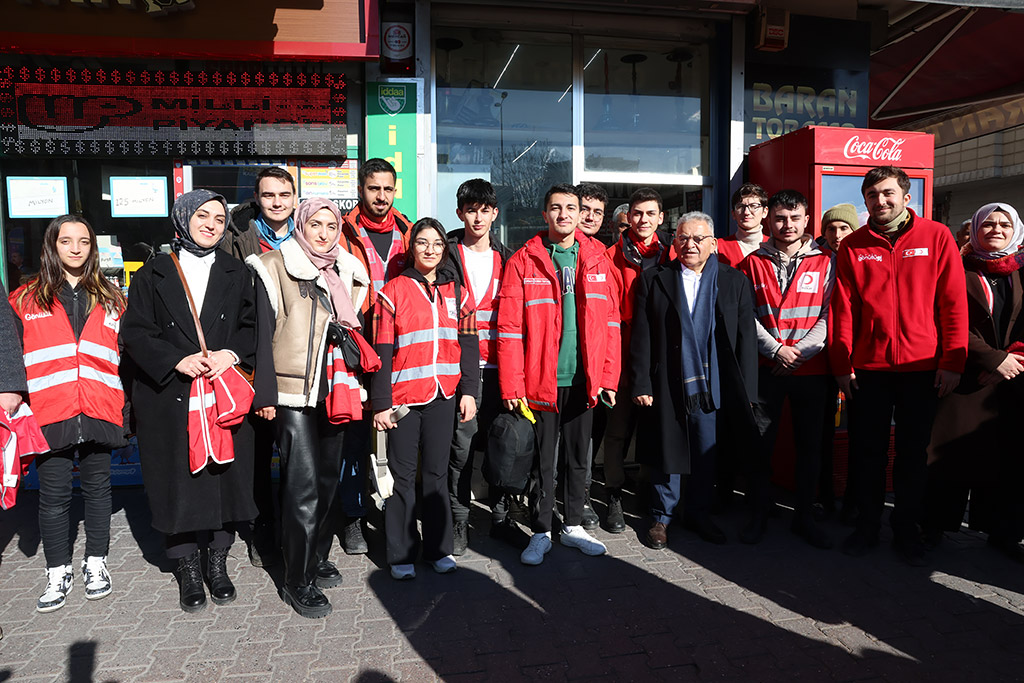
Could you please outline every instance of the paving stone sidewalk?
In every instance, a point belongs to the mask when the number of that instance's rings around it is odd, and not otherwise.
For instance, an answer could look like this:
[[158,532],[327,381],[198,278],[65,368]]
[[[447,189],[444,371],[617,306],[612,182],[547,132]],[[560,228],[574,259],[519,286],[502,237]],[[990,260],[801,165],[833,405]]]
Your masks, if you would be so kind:
[[[634,528],[621,535],[596,532],[610,550],[606,557],[591,558],[556,544],[541,567],[523,567],[514,548],[487,537],[487,511],[473,510],[471,548],[453,575],[437,575],[421,564],[415,581],[394,582],[383,566],[382,538],[372,534],[370,556],[346,557],[335,544],[333,556],[344,576],[344,585],[329,592],[335,611],[326,619],[309,621],[294,614],[276,595],[280,573],[250,567],[240,542],[229,564],[240,595],[234,603],[189,615],[178,609],[176,584],[162,556],[161,538],[151,530],[143,491],[115,490],[110,562],[115,591],[107,600],[85,601],[80,577],[65,609],[43,616],[33,608],[46,580],[36,521],[36,494],[24,491],[16,509],[0,514],[0,627],[0,681],[430,681],[567,681],[855,681],[1024,681],[1024,568],[992,552],[977,534],[951,535],[931,556],[932,566],[919,570],[900,563],[886,544],[864,559],[808,548],[788,532],[788,515],[772,520],[766,540],[753,548],[734,541],[744,517],[737,510],[718,518],[733,540],[726,546],[712,546],[673,526],[667,551],[649,551],[636,538],[647,527],[638,516],[628,520]],[[80,527],[75,542],[75,567],[82,561],[84,533]],[[833,521],[826,526],[837,543],[848,531]],[[78,495],[72,513],[82,519]]]

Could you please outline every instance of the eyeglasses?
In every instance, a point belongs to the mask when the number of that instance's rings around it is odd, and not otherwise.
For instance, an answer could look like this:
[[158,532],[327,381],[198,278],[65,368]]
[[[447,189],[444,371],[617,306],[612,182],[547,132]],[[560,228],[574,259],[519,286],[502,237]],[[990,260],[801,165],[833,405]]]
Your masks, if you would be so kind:
[[585,206],[581,208],[581,213],[591,213],[597,217],[602,217],[606,214],[603,209],[593,209]]
[[739,203],[734,206],[734,210],[738,213],[743,213],[747,211],[754,213],[760,210],[766,206],[760,203],[751,203],[747,204]]
[[678,235],[674,238],[682,245],[684,245],[691,241],[697,246],[699,247],[707,240],[713,239],[714,237],[710,235],[702,235],[690,236]]
[[440,241],[429,242],[426,240],[418,239],[414,241],[414,246],[421,251],[443,251],[446,246],[444,242]]

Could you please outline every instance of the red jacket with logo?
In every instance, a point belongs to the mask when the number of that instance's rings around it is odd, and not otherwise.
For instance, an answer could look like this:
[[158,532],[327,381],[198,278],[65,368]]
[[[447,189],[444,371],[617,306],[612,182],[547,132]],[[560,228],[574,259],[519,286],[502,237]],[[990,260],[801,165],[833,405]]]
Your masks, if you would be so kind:
[[[829,278],[831,263],[831,253],[826,254],[817,249],[801,258],[785,293],[781,291],[774,263],[762,248],[746,257],[740,264],[739,270],[750,279],[753,285],[755,300],[755,312],[761,324],[777,341],[785,346],[794,346],[807,335],[818,321],[822,311],[829,306]],[[793,375],[826,375],[829,371],[826,352],[818,352],[794,371]],[[759,354],[759,363],[763,366],[774,366],[776,361]]]
[[[498,372],[502,399],[512,399],[525,396],[531,409],[555,412],[557,402],[557,364],[562,322],[561,286],[548,250],[540,232],[528,241],[506,264],[499,293],[498,336]],[[616,280],[602,244],[577,230],[576,239],[580,244],[576,271],[575,298],[577,306],[577,326],[590,408],[597,404],[599,389],[617,389],[620,370],[620,328]]]
[[66,311],[57,300],[49,311],[40,309],[31,293],[21,296],[24,286],[10,295],[10,302],[23,323],[24,358],[28,379],[29,399],[40,425],[50,425],[82,414],[114,424],[123,422],[124,393],[119,374],[118,336],[121,312],[107,312],[101,304],[94,306],[77,341]]
[[966,359],[968,316],[964,268],[951,232],[946,226],[911,213],[911,225],[893,243],[869,228],[860,229],[845,238],[837,258],[837,276],[831,304],[832,330],[829,341],[830,364],[835,375],[847,374],[857,369],[903,372],[945,370],[962,373]]

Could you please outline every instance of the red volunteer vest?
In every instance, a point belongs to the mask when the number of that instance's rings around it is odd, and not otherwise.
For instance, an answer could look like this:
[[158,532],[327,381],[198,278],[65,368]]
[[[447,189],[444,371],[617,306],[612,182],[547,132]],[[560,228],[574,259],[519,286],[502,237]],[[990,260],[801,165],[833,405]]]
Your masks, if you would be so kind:
[[[483,295],[476,307],[476,317],[479,339],[480,359],[485,366],[496,367],[497,359],[497,306],[498,302],[497,293],[500,286],[502,274],[502,265],[501,258],[497,251],[492,249],[493,263],[491,278],[491,285]],[[476,302],[477,298],[471,284],[468,271],[465,266],[466,260],[464,246],[460,244],[458,249],[462,250],[463,276],[471,300]]]
[[203,470],[210,461],[221,464],[234,462],[233,438],[231,427],[239,424],[249,412],[254,398],[254,390],[236,368],[230,368],[214,381],[202,376],[194,379],[191,387],[189,403],[188,424],[190,470],[194,475]]
[[[343,355],[338,346],[331,344],[328,348],[326,371],[329,392],[325,402],[329,421],[334,424],[340,424],[363,418],[363,403],[366,398],[366,392],[360,383],[359,374],[345,364]],[[355,330],[348,331],[358,345],[361,353],[360,363],[363,372],[369,373],[376,372],[382,365],[376,353],[361,334]]]
[[57,301],[50,312],[39,308],[30,294],[25,296],[19,305],[16,300],[24,288],[20,288],[9,298],[24,326],[24,355],[31,404],[40,425],[54,424],[81,414],[115,424],[121,424],[123,420],[124,392],[118,372],[119,356],[117,339],[121,314],[108,314],[102,306],[97,305],[90,314],[77,343],[70,322],[62,305]]
[[453,397],[461,375],[461,352],[458,340],[458,322],[460,309],[464,307],[468,294],[464,289],[462,302],[455,301],[455,282],[446,283],[437,290],[436,300],[431,302],[422,284],[409,277],[401,276],[386,283],[380,295],[394,310],[394,346],[391,378],[393,406],[427,404],[439,394],[446,398]]
[[[787,346],[793,346],[805,336],[817,321],[823,309],[829,304],[824,298],[831,257],[825,254],[803,257],[784,296],[782,295],[772,262],[755,251],[742,262],[741,269],[754,284],[756,313],[762,325],[777,341]],[[793,375],[820,375],[830,373],[826,354],[823,350],[799,367]],[[775,361],[761,356],[759,360],[762,365],[773,365]]]

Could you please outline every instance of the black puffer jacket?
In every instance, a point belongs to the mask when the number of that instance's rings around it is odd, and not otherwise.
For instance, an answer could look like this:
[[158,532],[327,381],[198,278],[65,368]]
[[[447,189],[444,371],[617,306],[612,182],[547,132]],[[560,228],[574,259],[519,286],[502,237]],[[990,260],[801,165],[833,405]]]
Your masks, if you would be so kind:
[[254,254],[258,256],[263,253],[260,243],[259,232],[255,225],[254,220],[259,214],[259,208],[255,200],[249,200],[236,206],[231,212],[230,220],[226,229],[224,238],[220,244],[220,248],[244,262],[248,256]]

